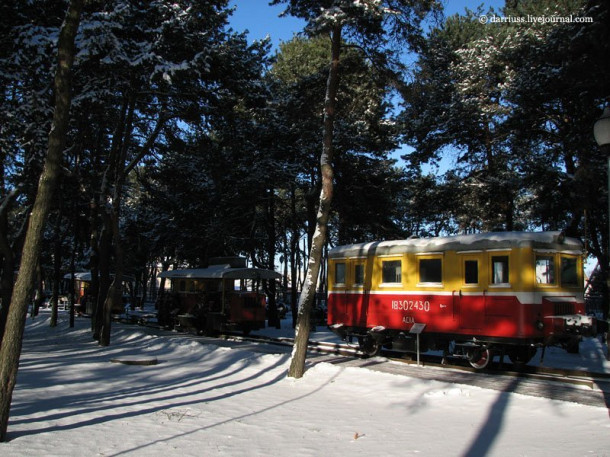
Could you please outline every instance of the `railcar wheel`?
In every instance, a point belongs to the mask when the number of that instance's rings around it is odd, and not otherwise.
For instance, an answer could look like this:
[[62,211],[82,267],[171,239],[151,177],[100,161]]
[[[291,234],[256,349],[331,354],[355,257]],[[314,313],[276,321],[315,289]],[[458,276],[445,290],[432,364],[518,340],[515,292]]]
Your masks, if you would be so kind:
[[507,355],[514,366],[519,370],[523,368],[533,357],[536,354],[537,350],[536,348],[529,347],[520,347],[512,348],[507,351]]
[[358,338],[359,346],[360,351],[364,353],[365,355],[370,357],[378,355],[381,349],[381,344],[376,341],[375,339],[370,336],[367,336]]
[[566,345],[566,351],[571,354],[578,354],[579,352],[580,337],[574,337],[570,339]]
[[472,367],[478,370],[481,370],[487,367],[493,356],[491,352],[488,348],[479,348],[474,350],[468,359],[469,362]]

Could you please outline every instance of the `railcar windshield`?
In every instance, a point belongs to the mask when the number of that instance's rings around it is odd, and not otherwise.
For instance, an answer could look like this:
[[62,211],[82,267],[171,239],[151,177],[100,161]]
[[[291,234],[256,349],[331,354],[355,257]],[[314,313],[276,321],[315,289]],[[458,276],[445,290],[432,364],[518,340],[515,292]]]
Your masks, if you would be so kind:
[[346,280],[345,281],[346,275],[346,267],[345,263],[338,263],[336,264],[335,265],[335,284],[345,284]]
[[577,259],[574,257],[561,257],[561,281],[562,285],[567,286],[578,286],[578,280]]
[[442,283],[442,259],[438,258],[434,258],[432,259],[419,259],[420,283]]
[[492,256],[492,284],[509,284],[509,257],[505,255],[500,256]]
[[537,256],[536,259],[535,271],[536,273],[536,282],[539,284],[555,284],[555,266],[554,257],[549,255],[545,255],[543,256]]
[[364,264],[356,264],[354,267],[354,284],[356,285],[360,285],[360,286],[364,284],[365,272],[365,268]]
[[382,283],[401,283],[401,260],[392,260],[390,261],[382,261]]
[[464,284],[471,285],[478,284],[479,280],[478,279],[478,260],[464,260]]

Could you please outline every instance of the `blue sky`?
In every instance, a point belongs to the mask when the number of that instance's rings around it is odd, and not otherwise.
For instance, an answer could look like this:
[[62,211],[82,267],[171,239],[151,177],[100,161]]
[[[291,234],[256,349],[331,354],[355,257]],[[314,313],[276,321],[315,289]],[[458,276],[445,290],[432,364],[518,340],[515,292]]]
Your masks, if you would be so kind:
[[[250,40],[258,40],[270,35],[274,48],[282,41],[287,41],[291,39],[294,33],[301,31],[304,25],[303,21],[289,16],[281,18],[277,16],[285,9],[283,5],[269,7],[269,0],[232,0],[231,5],[237,7],[231,19],[231,26],[238,32],[249,30],[248,36]],[[466,8],[476,10],[479,5],[483,5],[486,12],[491,5],[497,10],[504,5],[504,0],[444,0],[445,14],[450,15],[464,12]]]
[[[290,41],[294,34],[300,32],[304,26],[304,21],[288,16],[280,18],[279,16],[284,9],[284,5],[269,7],[269,0],[232,0],[230,4],[236,8],[230,20],[232,28],[239,32],[247,30],[249,41],[260,40],[270,35],[274,51],[281,41]],[[483,5],[483,11],[487,12],[492,6],[498,15],[504,4],[504,0],[441,0],[445,6],[445,15],[449,16],[458,13],[464,13],[467,8],[476,12],[478,6]],[[440,164],[440,169],[446,169],[452,166],[453,157],[446,156]],[[400,156],[411,149],[403,146],[390,155],[399,161]]]

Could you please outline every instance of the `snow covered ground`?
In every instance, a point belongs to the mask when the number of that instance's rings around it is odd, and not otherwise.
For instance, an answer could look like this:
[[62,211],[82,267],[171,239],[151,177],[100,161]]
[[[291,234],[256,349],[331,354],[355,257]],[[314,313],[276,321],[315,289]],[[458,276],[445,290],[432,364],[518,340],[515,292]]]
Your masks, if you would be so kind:
[[[76,318],[76,329],[69,329],[65,319],[54,329],[49,328],[47,314],[28,321],[9,427],[9,442],[0,444],[0,455],[7,456],[312,456],[581,456],[610,456],[610,419],[608,409],[505,393],[463,385],[429,381],[325,363],[313,364],[301,380],[285,378],[290,355],[265,354],[201,343],[188,335],[157,336],[140,327],[114,324],[111,347],[101,348],[91,339],[88,319]],[[582,346],[580,355],[566,355],[561,351],[551,351],[544,361],[610,372],[600,343],[593,339]],[[159,364],[149,366],[125,365],[109,361],[116,358],[158,358]]]

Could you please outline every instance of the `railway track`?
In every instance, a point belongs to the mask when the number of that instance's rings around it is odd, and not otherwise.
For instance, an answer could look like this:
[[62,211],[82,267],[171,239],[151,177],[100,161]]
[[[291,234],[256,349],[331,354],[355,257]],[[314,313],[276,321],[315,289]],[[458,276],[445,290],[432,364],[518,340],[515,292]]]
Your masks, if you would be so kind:
[[[314,356],[308,358],[308,363],[312,364],[324,362],[339,365],[365,368],[375,371],[443,382],[469,385],[504,392],[509,392],[606,408],[610,411],[610,374],[544,367],[526,366],[524,371],[514,371],[510,363],[501,364],[495,361],[484,371],[476,370],[463,360],[450,357],[444,364],[441,355],[421,354],[419,366],[415,358],[403,353],[387,351],[376,357],[367,357],[354,345],[310,340],[308,350]],[[253,350],[259,350],[265,347],[272,352],[277,352],[270,347],[276,346],[279,353],[290,352],[294,342],[294,338],[280,337],[275,338],[258,335],[224,334],[217,337],[202,336],[186,333],[180,334],[214,344],[225,342],[238,345],[245,344],[254,345]],[[154,326],[145,326],[159,333],[165,332]],[[176,337],[176,332],[167,332]]]
[[[382,372],[408,376],[450,383],[464,384],[504,392],[511,392],[532,396],[572,402],[590,406],[606,407],[610,410],[610,374],[589,372],[580,370],[568,370],[549,367],[526,366],[522,371],[515,371],[509,362],[501,363],[493,361],[485,372],[476,370],[463,360],[450,357],[444,364],[441,355],[421,354],[419,365],[415,359],[406,354],[389,351],[382,352],[381,356],[368,358],[354,346],[327,342],[309,341],[309,351],[317,353],[312,363],[326,362],[339,365],[360,367]],[[224,335],[223,338],[238,341],[254,342],[289,347],[293,345],[293,338],[272,338],[257,336]]]

